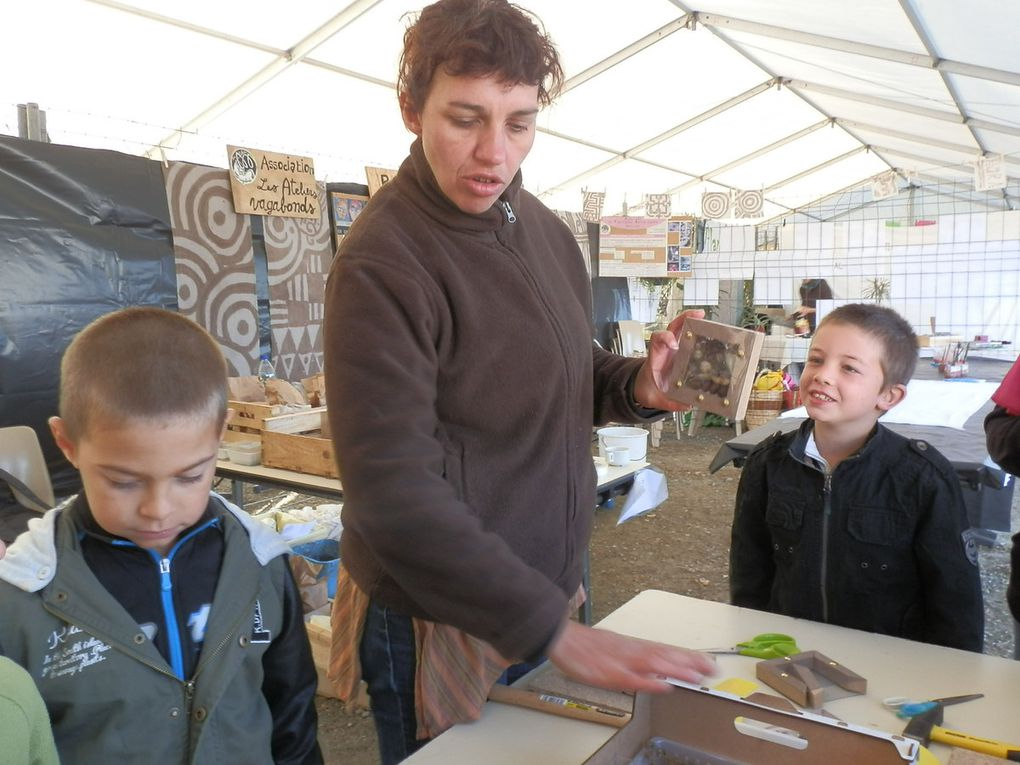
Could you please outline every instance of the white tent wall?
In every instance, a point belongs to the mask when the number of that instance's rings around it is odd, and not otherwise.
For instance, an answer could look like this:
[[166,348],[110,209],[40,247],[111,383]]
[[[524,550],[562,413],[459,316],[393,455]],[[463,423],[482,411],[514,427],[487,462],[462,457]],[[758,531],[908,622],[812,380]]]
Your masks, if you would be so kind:
[[[694,277],[686,279],[683,292],[686,305],[717,305],[720,279],[754,279],[754,304],[793,307],[799,302],[798,287],[803,278],[827,278],[836,299],[852,300],[866,298],[875,279],[889,282],[887,304],[901,312],[920,334],[931,333],[930,320],[935,317],[937,331],[950,332],[971,339],[980,335],[1011,343],[1002,355],[1013,357],[1020,342],[1020,314],[1016,297],[1020,294],[1020,211],[988,211],[988,205],[979,200],[959,200],[929,190],[916,195],[905,193],[877,204],[855,205],[856,195],[844,200],[845,215],[836,220],[814,220],[805,215],[760,226],[729,226],[711,223],[706,229],[704,252],[694,256]],[[775,249],[765,249],[765,232],[771,227]]]
[[[606,192],[605,214],[642,214],[646,194],[670,193],[674,213],[700,213],[703,192],[761,190],[764,200],[761,218],[711,223],[707,251],[695,259],[696,277],[684,284],[684,302],[704,306],[719,301],[719,280],[755,279],[756,300],[791,304],[803,276],[827,275],[839,295],[856,296],[870,278],[890,278],[893,304],[907,312],[920,330],[936,314],[939,329],[1017,340],[1016,244],[993,215],[1020,210],[1020,65],[1015,42],[1020,3],[997,0],[813,0],[632,0],[521,0],[541,20],[560,51],[566,79],[563,95],[539,116],[537,142],[523,168],[525,186],[553,209],[579,210],[583,189]],[[0,14],[0,133],[17,134],[17,103],[37,102],[47,114],[46,132],[52,141],[223,168],[228,144],[312,157],[320,181],[362,181],[365,165],[397,168],[411,139],[399,119],[394,87],[403,29],[428,0],[343,0],[335,4],[251,0],[241,12],[232,4],[189,0],[49,0],[38,3],[7,3]],[[981,159],[1001,158],[1007,187],[993,192],[975,192],[975,166]],[[900,188],[895,198],[875,202],[870,181],[892,171]],[[917,220],[936,220],[936,230],[914,235],[887,231],[886,219],[911,228]],[[777,250],[760,251],[756,239],[774,225]]]

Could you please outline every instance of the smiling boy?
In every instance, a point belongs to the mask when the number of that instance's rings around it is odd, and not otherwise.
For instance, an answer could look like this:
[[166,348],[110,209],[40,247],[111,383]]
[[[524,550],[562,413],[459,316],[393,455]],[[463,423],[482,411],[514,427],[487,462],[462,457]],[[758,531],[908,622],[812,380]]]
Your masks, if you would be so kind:
[[741,474],[732,529],[730,564],[731,601],[736,605],[942,645],[980,651],[983,643],[983,609],[980,578],[958,479],[950,463],[927,442],[904,438],[877,422],[880,416],[902,401],[917,359],[916,338],[908,323],[893,310],[877,305],[849,304],[830,312],[817,327],[801,379],[802,397],[809,417],[797,431],[773,436],[751,452]]
[[66,351],[61,366],[60,416],[50,422],[57,444],[80,473],[84,490],[31,524],[0,561],[0,652],[27,668],[47,704],[60,757],[67,762],[249,763],[319,763],[314,702],[316,680],[298,595],[286,558],[289,548],[277,535],[210,491],[226,416],[226,365],[215,341],[200,327],[178,314],[155,308],[130,308],[101,317],[78,334]]

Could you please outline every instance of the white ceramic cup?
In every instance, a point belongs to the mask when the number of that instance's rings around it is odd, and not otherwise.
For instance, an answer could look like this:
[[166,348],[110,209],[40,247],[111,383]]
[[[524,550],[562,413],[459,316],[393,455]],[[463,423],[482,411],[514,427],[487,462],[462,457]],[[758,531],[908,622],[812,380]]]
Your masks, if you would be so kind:
[[611,446],[606,448],[606,459],[609,465],[614,466],[625,466],[630,460],[630,451],[628,447],[620,446]]

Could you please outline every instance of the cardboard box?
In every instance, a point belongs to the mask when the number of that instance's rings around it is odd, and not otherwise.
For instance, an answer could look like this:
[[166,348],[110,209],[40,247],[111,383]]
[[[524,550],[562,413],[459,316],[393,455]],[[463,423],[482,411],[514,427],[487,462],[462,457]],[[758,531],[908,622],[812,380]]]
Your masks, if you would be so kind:
[[584,765],[650,765],[654,763],[754,763],[762,765],[860,765],[901,765],[918,762],[921,748],[916,741],[789,707],[785,710],[774,708],[772,704],[789,705],[785,699],[758,693],[744,699],[721,691],[675,682],[677,688],[670,693],[658,695],[637,694],[632,720],[588,759]]
[[312,651],[313,660],[318,678],[317,695],[333,698],[338,698],[336,693],[326,674],[328,668],[332,636],[330,626],[329,603],[320,610],[307,614],[306,626]]

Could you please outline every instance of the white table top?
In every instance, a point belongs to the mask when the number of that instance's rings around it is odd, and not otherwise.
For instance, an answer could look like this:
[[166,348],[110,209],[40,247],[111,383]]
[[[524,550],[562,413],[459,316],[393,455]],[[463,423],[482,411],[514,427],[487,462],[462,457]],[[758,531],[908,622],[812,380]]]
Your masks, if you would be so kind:
[[[1020,662],[816,623],[648,589],[606,617],[598,626],[638,637],[696,648],[710,648],[733,644],[764,632],[781,632],[793,635],[803,650],[817,650],[868,679],[868,694],[840,699],[826,704],[825,709],[842,720],[900,734],[907,723],[882,706],[881,699],[896,695],[918,700],[982,692],[986,698],[946,708],[944,726],[973,735],[1020,745],[1017,711],[1020,707]],[[557,717],[527,709],[488,702],[479,721],[452,728],[406,761],[411,765],[475,763],[490,765],[580,765],[613,734],[615,728]],[[725,678],[738,677],[754,680],[756,659],[740,656],[719,656],[720,673],[705,683],[710,686]],[[950,749],[934,743],[929,749],[944,763],[948,758]],[[775,693],[761,683],[761,691]]]
[[[229,478],[236,478],[242,481],[283,485],[299,491],[304,489],[313,494],[342,498],[342,486],[339,479],[323,477],[289,470],[265,467],[261,465],[248,466],[225,460],[217,460],[216,471],[218,475]],[[635,460],[623,466],[609,466],[605,475],[599,477],[597,486],[599,489],[627,477],[648,466],[649,462],[642,460]]]

